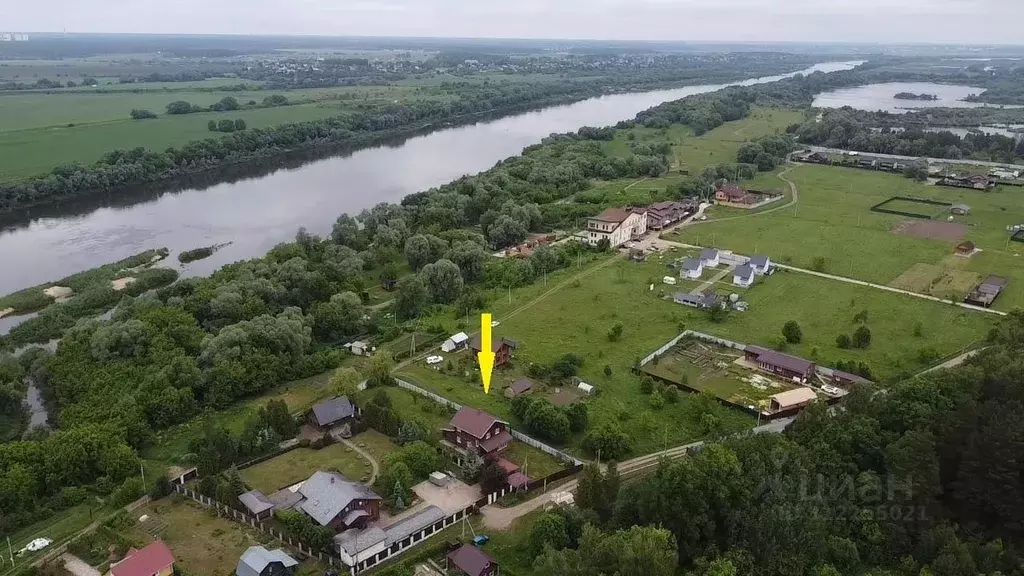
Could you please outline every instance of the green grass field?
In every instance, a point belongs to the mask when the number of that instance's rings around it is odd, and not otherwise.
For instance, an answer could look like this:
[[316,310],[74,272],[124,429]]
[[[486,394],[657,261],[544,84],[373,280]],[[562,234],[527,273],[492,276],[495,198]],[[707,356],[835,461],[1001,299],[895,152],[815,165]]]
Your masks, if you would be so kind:
[[350,480],[360,482],[364,477],[368,479],[372,471],[369,462],[346,445],[340,443],[336,443],[318,450],[307,448],[297,448],[268,460],[241,470],[240,475],[249,486],[268,494],[306,479],[317,470],[328,470],[335,469]]
[[[302,90],[237,92],[231,91],[146,89],[146,84],[133,85],[139,92],[126,91],[123,86],[105,86],[100,89],[68,89],[51,93],[0,94],[0,182],[15,181],[49,172],[55,166],[72,162],[93,163],[109,150],[142,147],[156,150],[222,135],[208,130],[206,122],[225,118],[245,120],[248,128],[261,128],[287,123],[314,120],[343,113],[358,104],[369,102],[389,102],[417,98],[448,100],[452,94],[439,89],[410,86],[341,87]],[[272,94],[282,94],[292,101],[310,103],[272,108],[176,115],[166,115],[165,106],[172,101],[184,100],[199,106],[208,106],[229,95],[241,103],[258,102]],[[147,109],[159,115],[157,119],[135,121],[128,116],[133,108]]]
[[[823,257],[828,272],[882,284],[894,283],[903,274],[913,269],[919,274],[921,264],[934,267],[933,278],[940,287],[948,283],[939,281],[944,272],[964,271],[980,277],[994,274],[1011,278],[1006,290],[994,307],[1005,311],[1024,304],[1024,273],[1019,254],[1024,253],[1024,245],[1008,241],[1007,226],[1023,223],[1024,195],[1014,187],[1000,187],[988,192],[932,186],[914,182],[897,175],[836,167],[802,165],[794,167],[787,176],[799,186],[799,204],[764,215],[738,218],[736,212],[714,208],[709,212],[710,220],[683,230],[669,238],[692,244],[715,246],[743,253],[767,253],[774,260],[810,268],[815,259]],[[970,205],[971,215],[956,218],[956,222],[966,225],[964,239],[973,241],[984,251],[966,260],[952,255],[956,241],[913,237],[892,232],[900,223],[913,219],[869,211],[870,207],[893,196],[910,196]],[[927,277],[922,283],[926,289],[932,282]],[[946,297],[946,293],[938,288],[936,295]]]

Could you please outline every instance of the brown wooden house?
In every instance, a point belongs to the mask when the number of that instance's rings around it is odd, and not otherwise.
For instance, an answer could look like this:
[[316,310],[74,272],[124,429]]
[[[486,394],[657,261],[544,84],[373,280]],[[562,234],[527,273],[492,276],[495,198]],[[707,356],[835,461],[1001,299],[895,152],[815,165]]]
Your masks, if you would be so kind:
[[[511,361],[513,351],[517,348],[518,344],[516,341],[506,338],[500,338],[496,339],[492,339],[491,345],[492,351],[495,355],[494,367],[500,367],[506,365]],[[481,338],[478,333],[470,339],[469,346],[474,355],[482,351]]]
[[745,351],[746,360],[753,363],[761,370],[786,379],[796,379],[804,382],[815,374],[815,363],[811,361],[756,346],[746,346]]
[[507,422],[502,421],[487,413],[470,407],[463,407],[452,419],[447,428],[442,430],[442,435],[445,441],[454,448],[463,452],[477,454],[481,456],[495,456],[505,450],[511,443],[513,439]]
[[468,576],[499,576],[499,567],[495,560],[474,545],[466,544],[446,555],[446,567],[449,574],[453,573]]

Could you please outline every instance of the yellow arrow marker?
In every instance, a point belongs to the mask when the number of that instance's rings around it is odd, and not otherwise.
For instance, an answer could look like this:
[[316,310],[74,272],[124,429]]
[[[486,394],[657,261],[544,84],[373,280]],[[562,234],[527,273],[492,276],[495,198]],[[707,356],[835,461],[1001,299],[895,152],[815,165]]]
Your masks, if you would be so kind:
[[489,392],[495,357],[492,347],[492,338],[491,313],[483,313],[481,316],[481,350],[478,354],[478,358],[485,395]]

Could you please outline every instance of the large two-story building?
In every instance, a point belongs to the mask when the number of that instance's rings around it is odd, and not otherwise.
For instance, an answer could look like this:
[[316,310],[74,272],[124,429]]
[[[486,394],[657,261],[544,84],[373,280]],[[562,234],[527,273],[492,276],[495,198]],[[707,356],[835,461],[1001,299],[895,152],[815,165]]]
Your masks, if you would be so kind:
[[486,457],[492,456],[496,457],[510,445],[513,439],[511,435],[508,423],[501,420],[485,412],[469,407],[464,407],[456,413],[446,428],[442,429],[442,434],[444,441],[458,452]]
[[597,215],[588,219],[585,233],[587,242],[592,245],[596,245],[603,239],[607,239],[611,247],[616,248],[628,241],[646,234],[648,225],[648,215],[646,209],[609,208]]

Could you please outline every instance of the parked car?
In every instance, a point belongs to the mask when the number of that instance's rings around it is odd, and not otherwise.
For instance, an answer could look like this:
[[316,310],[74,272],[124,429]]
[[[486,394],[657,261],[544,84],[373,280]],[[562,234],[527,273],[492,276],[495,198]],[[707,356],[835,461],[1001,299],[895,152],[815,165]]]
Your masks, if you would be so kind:
[[477,546],[481,546],[485,544],[489,541],[489,536],[483,534],[473,537],[473,544]]
[[426,358],[426,362],[431,365],[436,364],[443,362],[443,356],[434,355],[433,356],[429,356]]

